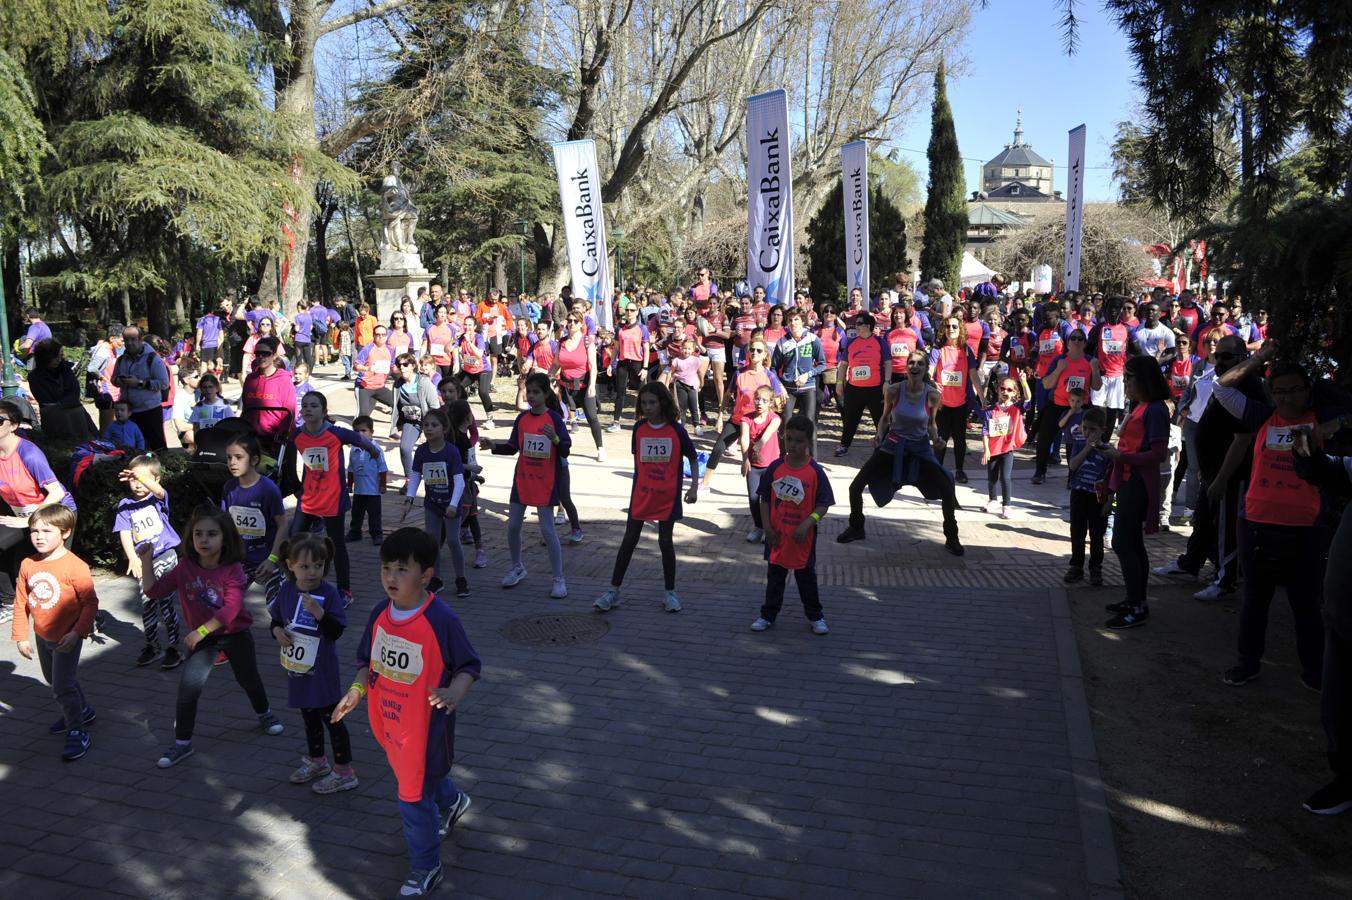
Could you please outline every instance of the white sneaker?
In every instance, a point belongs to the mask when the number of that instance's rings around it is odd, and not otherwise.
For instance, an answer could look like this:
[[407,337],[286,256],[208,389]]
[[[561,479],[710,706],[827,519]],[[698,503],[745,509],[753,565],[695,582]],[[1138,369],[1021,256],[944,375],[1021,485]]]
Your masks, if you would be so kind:
[[521,582],[527,575],[527,571],[523,564],[517,564],[512,566],[504,576],[501,583],[503,588],[510,588],[515,586]]
[[695,425],[693,430],[694,436],[699,437],[703,435],[703,428],[699,425]]
[[607,612],[619,605],[620,600],[618,589],[610,588],[594,601],[594,608],[599,612]]
[[555,511],[554,518],[555,526],[565,524],[567,521],[566,514],[561,507]]
[[825,635],[830,632],[824,617],[811,623],[811,628],[816,635]]
[[598,462],[602,463],[606,462],[606,451],[603,445],[597,448],[597,454],[596,458]]
[[550,594],[551,598],[558,599],[562,599],[568,597],[568,591],[565,578],[555,578],[553,581],[553,586]]
[[480,549],[475,552],[475,558],[473,564],[474,568],[486,568],[488,565],[488,556],[485,550]]
[[671,613],[680,612],[682,608],[678,597],[675,591],[666,591],[664,595],[663,604],[666,611]]
[[999,511],[1001,504],[996,500],[989,500],[985,507],[985,511],[989,514],[995,514]]
[[1005,519],[1006,520],[1010,519],[1010,513],[1007,505],[1001,504],[999,514],[1001,519]]
[[493,419],[491,417],[487,417],[483,423],[479,426],[484,429],[492,429],[495,427]]
[[759,616],[750,626],[751,630],[758,632],[763,632],[770,628],[774,623]]
[[1208,585],[1193,595],[1195,599],[1203,601],[1210,601],[1230,598],[1234,591],[1222,587],[1214,583]]
[[750,543],[755,543],[762,542],[764,538],[764,533],[763,529],[757,528],[753,528],[746,534],[746,541]]
[[1165,577],[1173,577],[1180,576],[1186,579],[1196,579],[1197,575],[1181,567],[1176,558],[1166,564],[1152,568],[1152,573],[1158,576]]
[[613,423],[605,429],[607,433],[619,433],[622,429],[621,425],[618,421]]

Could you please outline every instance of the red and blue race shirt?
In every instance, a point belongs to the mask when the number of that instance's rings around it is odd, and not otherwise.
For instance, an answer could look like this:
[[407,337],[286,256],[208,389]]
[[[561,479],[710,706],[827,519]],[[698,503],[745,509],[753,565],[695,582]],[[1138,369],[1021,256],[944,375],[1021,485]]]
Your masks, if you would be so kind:
[[455,714],[428,703],[430,690],[447,687],[455,676],[465,671],[478,680],[482,666],[456,613],[435,595],[429,594],[421,607],[408,618],[396,620],[389,600],[382,601],[373,611],[358,645],[357,664],[368,668],[368,718],[373,733],[385,752],[398,783],[398,798],[405,802],[421,801],[425,784],[436,782],[449,773],[454,757]]
[[[519,454],[509,502],[538,507],[558,504],[557,486],[559,470],[571,447],[571,437],[559,413],[547,408],[543,413],[522,412],[515,420],[509,440],[494,444],[493,453],[505,455]],[[551,425],[559,442],[555,445],[542,430],[546,424]]]
[[766,557],[770,563],[792,570],[810,568],[815,565],[815,549],[817,530],[814,525],[803,542],[793,541],[792,532],[820,506],[828,507],[834,503],[834,496],[827,476],[818,463],[810,457],[803,466],[791,466],[781,457],[769,466],[762,475],[758,493],[760,498],[770,503],[769,527],[774,528],[780,539],[773,549],[766,545]]
[[642,421],[634,426],[631,447],[635,463],[635,476],[631,491],[629,518],[644,521],[675,521],[681,517],[682,457],[691,460],[692,471],[696,471],[696,451],[687,433],[680,424],[664,423],[657,427],[646,421]]
[[356,446],[374,455],[380,454],[380,449],[364,437],[346,428],[326,423],[320,432],[313,434],[298,426],[292,435],[298,461],[302,468],[300,511],[312,515],[326,517],[336,516],[350,508],[351,502],[347,491],[343,449],[344,445]]

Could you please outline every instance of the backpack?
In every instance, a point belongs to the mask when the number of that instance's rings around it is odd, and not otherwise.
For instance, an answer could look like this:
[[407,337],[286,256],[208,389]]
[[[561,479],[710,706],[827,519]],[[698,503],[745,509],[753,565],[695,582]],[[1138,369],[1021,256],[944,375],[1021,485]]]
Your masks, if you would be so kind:
[[328,340],[329,330],[329,322],[326,313],[320,313],[312,312],[312,325],[311,329],[312,335],[312,342],[320,343]]
[[91,440],[76,446],[72,453],[71,460],[71,471],[69,480],[73,490],[78,489],[81,478],[90,466],[96,462],[109,459],[119,459],[126,455],[125,451],[117,448],[114,444],[101,440]]

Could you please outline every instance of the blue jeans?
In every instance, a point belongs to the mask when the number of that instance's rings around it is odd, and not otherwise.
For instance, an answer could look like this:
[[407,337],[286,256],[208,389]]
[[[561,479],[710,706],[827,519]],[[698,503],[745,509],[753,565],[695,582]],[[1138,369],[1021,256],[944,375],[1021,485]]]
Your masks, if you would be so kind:
[[421,799],[417,802],[399,801],[399,808],[412,870],[429,870],[438,866],[441,860],[439,828],[442,820],[458,800],[460,792],[450,777],[446,776],[438,780],[425,782]]

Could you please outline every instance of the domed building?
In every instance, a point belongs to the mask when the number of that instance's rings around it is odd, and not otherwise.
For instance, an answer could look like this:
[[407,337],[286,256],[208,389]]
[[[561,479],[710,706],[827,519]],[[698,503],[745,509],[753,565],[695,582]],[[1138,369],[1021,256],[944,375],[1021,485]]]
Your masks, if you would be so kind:
[[1017,115],[1013,141],[982,167],[982,191],[986,202],[1007,203],[1044,202],[1063,202],[1059,191],[1053,190],[1053,163],[1039,155],[1024,139],[1020,109]]

